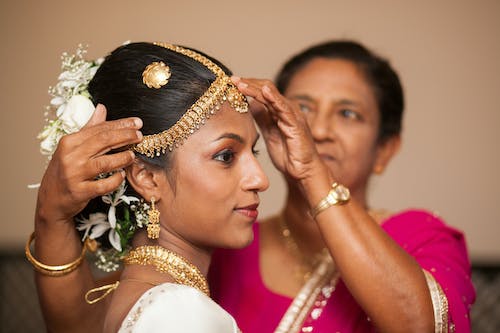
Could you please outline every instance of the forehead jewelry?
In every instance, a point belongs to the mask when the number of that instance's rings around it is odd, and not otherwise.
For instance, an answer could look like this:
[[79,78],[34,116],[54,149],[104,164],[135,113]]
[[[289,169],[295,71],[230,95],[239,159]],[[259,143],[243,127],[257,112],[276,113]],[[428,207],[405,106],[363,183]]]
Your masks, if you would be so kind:
[[[193,133],[212,115],[218,110],[225,101],[228,101],[235,110],[240,113],[244,113],[248,112],[248,104],[245,98],[232,82],[229,77],[221,68],[208,58],[194,51],[175,45],[164,43],[155,43],[155,44],[188,57],[200,63],[206,67],[214,74],[216,78],[205,92],[183,115],[172,127],[160,133],[151,135],[144,136],[142,141],[132,148],[137,152],[150,157],[158,156],[172,150],[184,141],[187,137]],[[146,67],[143,73],[143,82],[149,87],[158,89],[165,85],[170,77],[170,68],[163,63],[152,63]]]

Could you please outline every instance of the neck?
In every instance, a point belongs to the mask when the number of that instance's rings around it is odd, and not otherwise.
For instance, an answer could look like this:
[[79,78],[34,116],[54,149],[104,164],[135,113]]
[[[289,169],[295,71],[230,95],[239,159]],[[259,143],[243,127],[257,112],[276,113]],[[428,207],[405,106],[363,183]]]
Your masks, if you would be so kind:
[[296,187],[289,184],[287,197],[282,215],[283,221],[290,232],[298,247],[306,256],[317,252],[324,248],[324,244],[316,224],[309,213],[310,209],[300,190]]
[[126,265],[122,279],[141,279],[145,282],[154,283],[175,282],[193,287],[208,295],[209,295],[208,284],[206,278],[211,257],[211,251],[197,247],[179,237],[175,237],[173,234],[162,228],[159,239],[154,241],[148,238],[145,231],[138,232],[134,237],[133,243],[133,248],[124,260]]
[[[155,267],[156,271],[163,274],[168,274],[176,283],[186,285],[195,288],[209,296],[208,284],[205,276],[201,273],[197,267],[193,265],[183,257],[161,246],[143,245],[131,250],[129,254],[124,259],[124,263],[127,265],[134,265],[151,266]],[[147,270],[145,270],[143,275],[148,275]]]
[[160,246],[181,256],[193,265],[197,267],[205,277],[207,274],[211,259],[212,249],[207,249],[201,248],[187,241],[181,237],[170,232],[162,226],[159,239],[155,240],[148,239],[145,231],[139,231],[134,237],[133,244],[133,248],[146,245],[151,246]]

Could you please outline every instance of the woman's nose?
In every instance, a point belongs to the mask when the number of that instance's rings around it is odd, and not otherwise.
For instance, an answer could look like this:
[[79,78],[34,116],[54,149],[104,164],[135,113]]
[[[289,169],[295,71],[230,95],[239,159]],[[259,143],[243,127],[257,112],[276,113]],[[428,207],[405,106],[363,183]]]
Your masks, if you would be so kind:
[[244,184],[244,189],[246,190],[260,192],[267,190],[269,186],[269,180],[262,167],[258,160],[253,156],[248,165],[243,169],[246,174]]
[[318,112],[313,118],[308,121],[312,135],[315,141],[323,141],[327,139],[332,137],[333,135],[334,126],[332,117],[328,117],[328,115]]

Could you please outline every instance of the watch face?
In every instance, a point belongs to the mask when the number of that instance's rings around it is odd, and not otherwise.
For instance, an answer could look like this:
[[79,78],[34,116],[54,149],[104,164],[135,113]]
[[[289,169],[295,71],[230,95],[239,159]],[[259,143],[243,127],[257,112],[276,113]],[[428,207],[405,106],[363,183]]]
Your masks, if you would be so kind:
[[337,185],[333,190],[335,194],[336,199],[339,201],[344,202],[349,200],[350,198],[350,193],[348,189],[342,185]]

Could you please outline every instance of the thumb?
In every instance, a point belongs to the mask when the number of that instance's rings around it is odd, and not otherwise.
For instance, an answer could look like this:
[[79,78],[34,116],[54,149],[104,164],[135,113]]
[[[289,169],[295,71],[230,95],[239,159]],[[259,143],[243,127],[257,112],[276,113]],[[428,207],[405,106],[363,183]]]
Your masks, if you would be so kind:
[[94,112],[91,117],[87,123],[83,128],[87,128],[96,125],[105,121],[107,112],[105,106],[102,104],[98,104],[95,109]]

